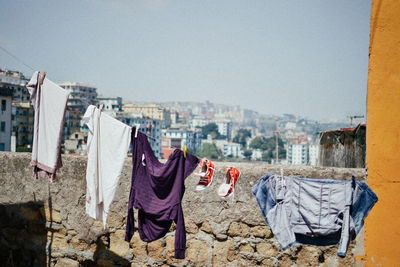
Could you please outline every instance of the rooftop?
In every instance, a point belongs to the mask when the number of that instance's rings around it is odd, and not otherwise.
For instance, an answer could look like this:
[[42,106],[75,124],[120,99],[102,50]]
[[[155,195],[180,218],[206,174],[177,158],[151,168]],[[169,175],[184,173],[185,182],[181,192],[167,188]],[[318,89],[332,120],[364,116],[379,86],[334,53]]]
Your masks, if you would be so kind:
[[83,83],[77,82],[65,82],[57,84],[62,87],[65,86],[75,86],[84,87],[96,89],[96,87]]
[[354,131],[358,128],[362,127],[366,127],[366,124],[364,123],[362,123],[360,124],[355,127],[346,128],[342,128],[335,130],[333,130],[323,131],[319,133],[323,133],[340,132],[349,132]]

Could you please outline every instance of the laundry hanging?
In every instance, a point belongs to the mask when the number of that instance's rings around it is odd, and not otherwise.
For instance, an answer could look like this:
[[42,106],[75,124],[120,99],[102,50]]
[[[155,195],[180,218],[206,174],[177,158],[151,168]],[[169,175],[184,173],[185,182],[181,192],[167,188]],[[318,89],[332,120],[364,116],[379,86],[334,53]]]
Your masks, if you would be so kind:
[[83,117],[83,121],[88,127],[88,139],[87,143],[88,161],[86,175],[87,188],[86,199],[86,213],[93,218],[102,221],[105,228],[110,205],[114,196],[122,169],[124,163],[128,152],[130,141],[131,127],[102,112],[97,107],[90,105],[87,109]]
[[56,84],[45,77],[45,73],[42,77],[40,72],[36,71],[26,86],[30,94],[30,98],[35,112],[34,119],[34,124],[31,165],[34,167],[34,177],[37,179],[39,175],[48,179],[53,182],[56,178],[56,172],[62,165],[60,150],[64,123],[64,119],[69,92]]
[[199,162],[198,158],[188,153],[185,158],[183,150],[176,149],[169,158],[166,163],[160,163],[153,152],[145,134],[138,132],[136,139],[132,129],[132,178],[128,209],[128,214],[125,240],[129,242],[133,236],[134,230],[134,217],[133,208],[138,209],[138,230],[141,239],[146,242],[151,242],[164,236],[169,230],[173,220],[176,224],[175,245],[175,258],[180,259],[185,258],[186,242],[186,234],[183,213],[181,203],[185,190],[184,181],[194,170]]
[[328,245],[339,244],[337,256],[345,257],[350,240],[354,239],[363,225],[364,220],[378,199],[375,193],[363,182],[350,181],[326,179],[318,179],[291,177],[284,177],[268,174],[261,178],[252,190],[266,221],[284,250],[296,243],[319,245]]

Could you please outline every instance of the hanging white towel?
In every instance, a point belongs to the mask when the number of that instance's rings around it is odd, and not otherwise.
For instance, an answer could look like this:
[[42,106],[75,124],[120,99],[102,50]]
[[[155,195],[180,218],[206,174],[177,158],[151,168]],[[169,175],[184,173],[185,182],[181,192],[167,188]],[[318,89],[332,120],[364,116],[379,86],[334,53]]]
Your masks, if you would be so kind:
[[31,100],[35,111],[34,122],[34,127],[31,165],[34,166],[34,176],[37,180],[39,174],[42,176],[54,181],[56,177],[56,172],[62,165],[60,151],[61,142],[67,101],[70,93],[45,77],[42,86],[40,82],[41,77],[40,72],[36,71],[27,85]]
[[83,120],[89,128],[87,145],[88,159],[86,178],[87,183],[86,204],[86,213],[93,218],[102,221],[105,228],[106,226],[106,220],[112,200],[114,196],[122,169],[129,147],[131,135],[131,127],[123,123],[100,111],[97,107],[90,105],[85,112]]

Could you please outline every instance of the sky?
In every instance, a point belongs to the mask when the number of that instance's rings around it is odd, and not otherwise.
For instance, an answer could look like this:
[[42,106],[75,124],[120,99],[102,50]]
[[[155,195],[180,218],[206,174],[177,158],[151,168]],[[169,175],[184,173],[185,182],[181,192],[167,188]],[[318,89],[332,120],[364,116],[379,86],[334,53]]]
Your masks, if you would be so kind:
[[[350,115],[366,115],[366,103],[371,0],[256,0],[252,1],[220,0],[182,0],[178,1],[162,0],[71,0],[67,1],[23,0],[0,0],[0,46],[12,53],[33,69],[47,72],[48,78],[56,82],[80,82],[96,86],[101,96],[121,96],[124,100],[153,102],[176,101],[209,101],[222,104],[237,105],[266,114],[278,115],[288,113],[313,119],[345,119]],[[0,68],[20,71],[30,78],[32,70],[0,50]]]

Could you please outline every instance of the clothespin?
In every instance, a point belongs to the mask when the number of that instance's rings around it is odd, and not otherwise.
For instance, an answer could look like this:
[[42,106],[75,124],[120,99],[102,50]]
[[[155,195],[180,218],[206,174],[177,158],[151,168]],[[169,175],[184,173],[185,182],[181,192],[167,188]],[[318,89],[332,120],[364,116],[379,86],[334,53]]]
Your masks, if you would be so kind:
[[187,147],[186,144],[183,148],[184,156],[184,158],[186,158],[187,152]]
[[282,180],[284,185],[286,186],[286,182],[285,181],[283,168],[281,168],[281,180]]
[[42,85],[46,76],[46,72],[43,72],[43,73],[42,77],[40,81],[40,85]]
[[140,124],[136,123],[135,126],[135,138],[137,138],[137,135],[139,130]]
[[142,154],[142,165],[145,166],[146,166],[145,159],[145,154]]

